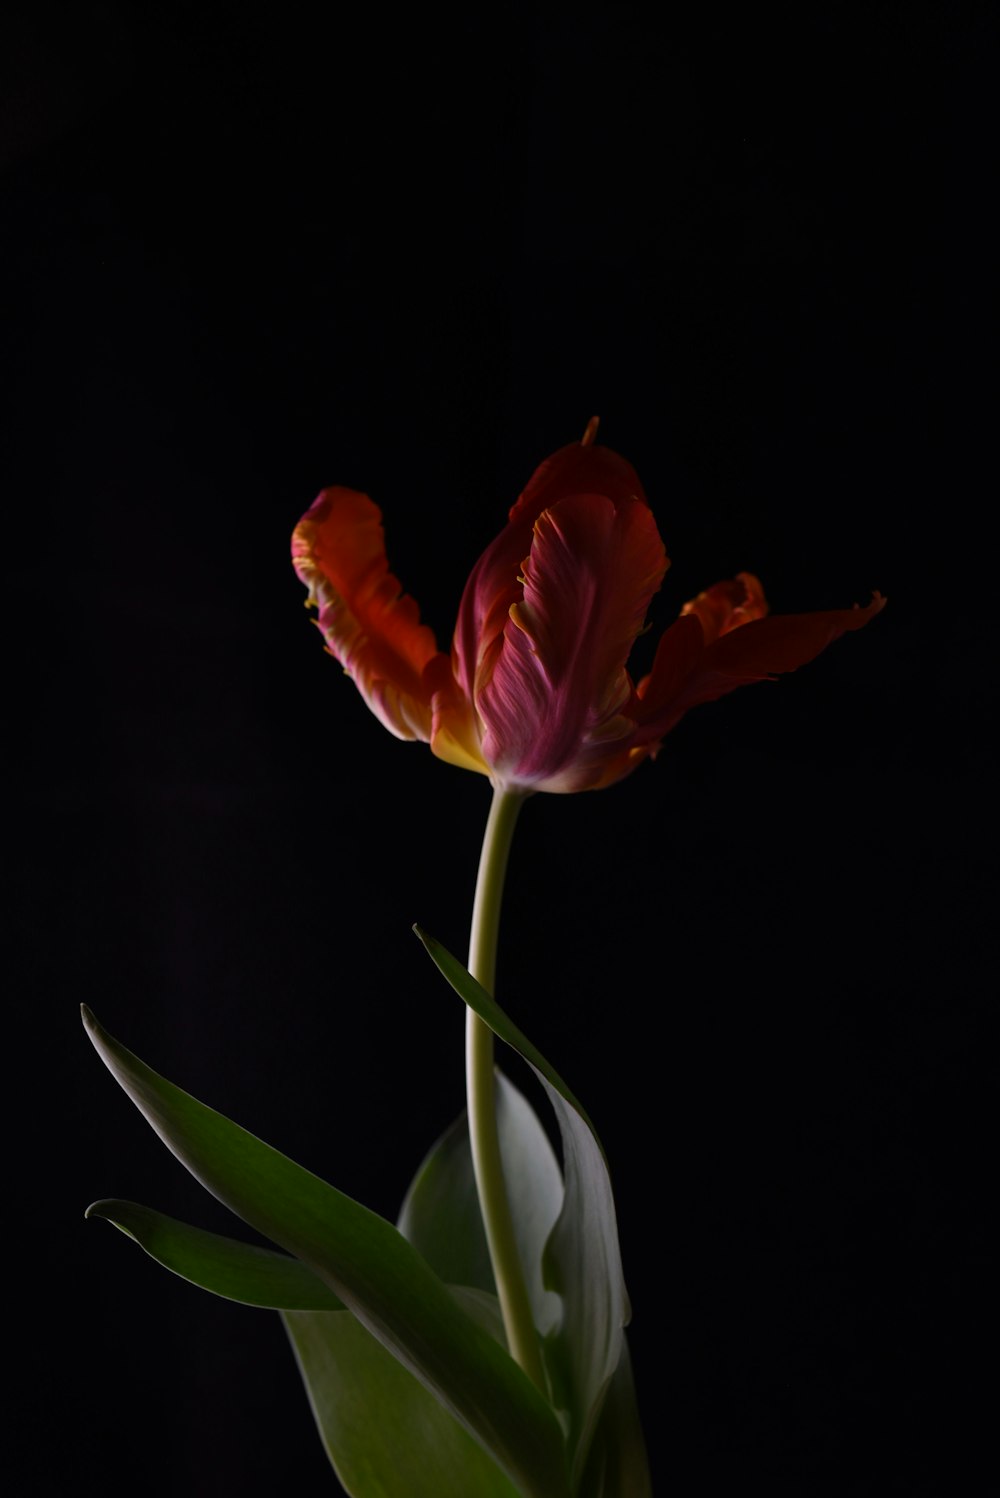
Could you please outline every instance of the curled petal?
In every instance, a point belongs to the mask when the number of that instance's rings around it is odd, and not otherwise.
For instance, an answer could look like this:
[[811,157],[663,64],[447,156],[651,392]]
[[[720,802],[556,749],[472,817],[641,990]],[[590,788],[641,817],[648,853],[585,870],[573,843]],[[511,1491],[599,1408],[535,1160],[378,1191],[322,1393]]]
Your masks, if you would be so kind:
[[682,606],[681,615],[695,614],[700,621],[706,646],[719,637],[743,625],[766,616],[769,609],[761,584],[753,574],[741,571],[735,579],[719,582]]
[[480,690],[475,702],[483,727],[482,754],[504,779],[549,790],[579,790],[599,780],[606,762],[635,730],[630,710],[635,691],[624,664],[668,565],[664,548],[648,505],[636,500],[619,505],[602,494],[575,494],[546,509],[535,523],[530,552],[523,566],[522,595],[511,607],[492,674]]
[[584,493],[599,493],[610,499],[617,507],[637,499],[648,506],[648,501],[638,476],[631,464],[612,449],[587,443],[574,443],[561,448],[539,466],[510,511],[510,521],[528,517],[532,525],[542,512],[565,498]]
[[429,741],[432,731],[432,688],[424,674],[439,655],[432,630],[420,623],[418,608],[388,569],[380,511],[364,493],[337,487],[324,490],[297,526],[292,538],[292,556],[297,575],[309,590],[309,603],[318,609],[317,623],[332,654],[340,661],[382,723],[399,738]]

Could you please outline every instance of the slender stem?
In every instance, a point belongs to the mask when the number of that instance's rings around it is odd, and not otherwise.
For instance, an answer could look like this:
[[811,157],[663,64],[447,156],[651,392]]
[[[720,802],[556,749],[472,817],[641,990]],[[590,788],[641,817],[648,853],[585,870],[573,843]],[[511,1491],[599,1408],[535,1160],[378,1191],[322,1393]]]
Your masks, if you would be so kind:
[[[480,1206],[510,1354],[543,1393],[545,1376],[503,1174],[497,1126],[492,1032],[470,1008],[467,1012],[466,1051],[467,1097],[471,1148]],[[504,880],[513,832],[524,794],[495,789],[481,854],[472,919],[469,966],[472,976],[492,994],[494,990],[499,921]]]

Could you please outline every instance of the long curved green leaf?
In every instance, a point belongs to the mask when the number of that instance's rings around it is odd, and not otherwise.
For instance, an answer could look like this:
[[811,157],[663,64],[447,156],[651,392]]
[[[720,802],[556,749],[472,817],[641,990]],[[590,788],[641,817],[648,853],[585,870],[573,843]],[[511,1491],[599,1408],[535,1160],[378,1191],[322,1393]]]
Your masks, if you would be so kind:
[[[483,1449],[425,1388],[343,1306],[322,1281],[298,1260],[196,1228],[135,1203],[107,1199],[93,1204],[85,1215],[110,1221],[164,1267],[211,1293],[250,1305],[281,1309],[324,1445],[345,1489],[360,1498],[399,1494],[399,1498],[462,1498],[474,1492],[478,1498],[511,1498],[517,1491]],[[465,1312],[503,1343],[502,1320],[496,1298],[481,1291],[451,1290]]]
[[84,1017],[91,1038],[107,1066],[166,1145],[210,1192],[262,1234],[303,1261],[338,1295],[359,1320],[464,1425],[524,1494],[536,1498],[561,1498],[568,1493],[565,1446],[555,1414],[513,1360],[460,1309],[433,1271],[392,1225],[158,1075],[108,1035],[85,1008]]
[[[283,1316],[322,1440],[344,1488],[355,1498],[498,1498],[516,1498],[518,1490],[435,1398],[349,1313],[290,1312]],[[481,1309],[474,1304],[469,1308],[475,1316]],[[455,1291],[460,1302],[465,1292]]]
[[85,1217],[105,1219],[139,1244],[144,1251],[165,1268],[205,1290],[231,1300],[258,1307],[299,1311],[344,1311],[343,1303],[313,1271],[297,1259],[201,1229],[136,1203],[109,1199],[92,1203]]
[[630,1310],[623,1275],[612,1188],[603,1149],[587,1114],[557,1072],[461,963],[432,937],[415,928],[433,960],[458,994],[496,1034],[525,1058],[538,1076],[555,1111],[564,1147],[565,1204],[545,1250],[546,1284],[563,1297],[564,1313],[560,1329],[548,1340],[546,1355],[555,1390],[565,1392],[570,1418],[570,1445],[574,1486],[581,1480],[594,1431],[609,1387],[621,1361]]
[[[466,1116],[464,1111],[426,1155],[408,1191],[397,1223],[401,1232],[416,1247],[441,1278],[450,1284],[472,1286],[496,1292],[478,1200]],[[564,1194],[562,1177],[555,1153],[532,1105],[516,1086],[498,1070],[496,1096],[498,1136],[518,1245],[536,1327],[543,1337],[553,1329],[561,1312],[558,1298],[544,1286],[542,1264],[544,1248],[562,1209]]]

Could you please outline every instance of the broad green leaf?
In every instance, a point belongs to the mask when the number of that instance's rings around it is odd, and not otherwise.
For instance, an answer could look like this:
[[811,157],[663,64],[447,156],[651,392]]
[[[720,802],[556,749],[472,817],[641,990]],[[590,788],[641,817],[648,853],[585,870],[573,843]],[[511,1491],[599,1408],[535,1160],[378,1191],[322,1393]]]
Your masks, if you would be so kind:
[[574,1485],[581,1479],[594,1430],[609,1386],[622,1358],[625,1326],[630,1316],[622,1269],[612,1189],[603,1150],[588,1116],[555,1070],[509,1018],[493,998],[441,944],[416,928],[430,955],[457,993],[501,1039],[518,1051],[536,1071],[556,1114],[564,1146],[565,1203],[545,1251],[546,1285],[563,1297],[564,1313],[560,1327],[546,1343],[546,1356],[557,1395],[565,1391],[570,1417],[570,1447]]
[[[456,1420],[339,1302],[318,1277],[297,1260],[195,1228],[134,1203],[110,1200],[94,1203],[85,1215],[106,1219],[140,1244],[160,1264],[210,1292],[247,1304],[288,1310],[285,1321],[324,1444],[344,1486],[359,1497],[398,1493],[401,1498],[446,1498],[447,1494],[510,1498],[517,1490]],[[496,1297],[473,1289],[451,1291],[468,1315],[503,1345],[502,1319]]]
[[85,1216],[107,1220],[137,1242],[153,1259],[177,1275],[218,1296],[252,1306],[300,1311],[344,1311],[343,1304],[317,1275],[297,1259],[194,1227],[141,1205],[119,1200],[101,1200],[89,1206]]
[[[323,1443],[344,1488],[355,1498],[516,1498],[518,1490],[440,1403],[349,1313],[286,1312],[283,1316]],[[473,1305],[472,1314],[481,1314],[482,1305]],[[460,1301],[467,1292],[455,1290]]]
[[449,1291],[470,1318],[474,1321],[485,1331],[506,1351],[507,1347],[506,1333],[499,1303],[496,1294],[465,1286],[449,1286]]
[[438,1277],[392,1225],[158,1075],[105,1033],[85,1008],[85,1023],[102,1059],[166,1145],[207,1189],[260,1233],[300,1259],[326,1283],[363,1324],[464,1425],[524,1494],[534,1498],[562,1498],[568,1491],[565,1447],[555,1414],[516,1364],[456,1303]]
[[[398,1220],[399,1229],[445,1282],[496,1291],[478,1201],[465,1111],[429,1151],[409,1189]],[[560,1169],[547,1135],[531,1104],[514,1084],[497,1071],[496,1103],[500,1147],[518,1244],[536,1326],[543,1337],[554,1328],[560,1312],[558,1298],[544,1287],[542,1271],[543,1250],[562,1208],[564,1192]]]
[[588,1456],[577,1498],[652,1498],[652,1487],[645,1444],[637,1404],[627,1343],[623,1348],[621,1361],[609,1386]]
[[[400,1494],[400,1498],[446,1498],[447,1494],[510,1498],[517,1491],[457,1420],[359,1323],[316,1275],[298,1260],[193,1227],[137,1204],[107,1199],[93,1204],[85,1215],[111,1221],[160,1264],[204,1289],[237,1302],[289,1311],[284,1318],[322,1438],[341,1481],[352,1495]],[[502,1319],[496,1297],[478,1290],[454,1289],[451,1293],[469,1316],[505,1346]]]

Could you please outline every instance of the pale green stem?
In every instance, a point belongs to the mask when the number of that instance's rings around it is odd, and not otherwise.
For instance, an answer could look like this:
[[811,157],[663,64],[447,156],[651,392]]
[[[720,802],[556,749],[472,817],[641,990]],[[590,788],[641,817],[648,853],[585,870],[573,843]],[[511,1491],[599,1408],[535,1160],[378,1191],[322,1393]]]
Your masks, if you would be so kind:
[[[545,1391],[545,1376],[503,1174],[496,1117],[493,1033],[470,1008],[467,1012],[466,1051],[467,1098],[471,1148],[479,1201],[510,1354],[540,1390]],[[495,789],[481,853],[472,919],[469,971],[490,994],[494,993],[499,920],[505,874],[514,827],[525,794]]]

